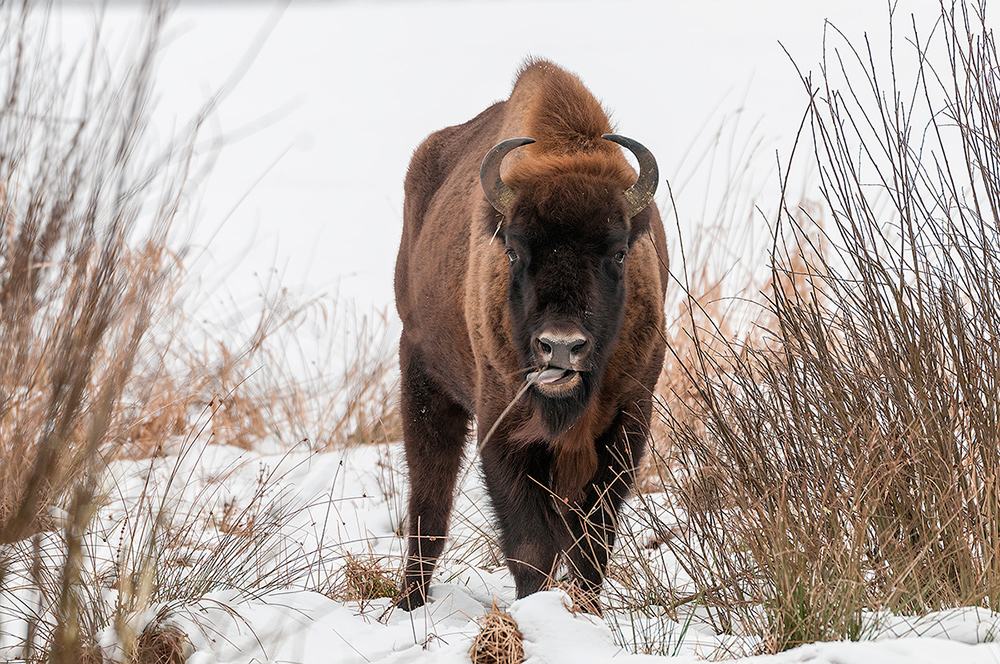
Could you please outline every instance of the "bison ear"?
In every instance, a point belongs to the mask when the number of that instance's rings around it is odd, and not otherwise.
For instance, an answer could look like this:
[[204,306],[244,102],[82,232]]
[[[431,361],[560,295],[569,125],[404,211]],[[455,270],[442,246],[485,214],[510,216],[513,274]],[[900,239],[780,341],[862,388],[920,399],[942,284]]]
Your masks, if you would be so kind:
[[630,248],[637,239],[648,231],[652,222],[654,212],[656,211],[655,203],[651,203],[630,219],[629,237],[628,241]]
[[487,201],[483,200],[480,209],[480,225],[482,232],[495,240],[498,238],[503,240],[503,232],[507,223],[503,214],[498,211]]

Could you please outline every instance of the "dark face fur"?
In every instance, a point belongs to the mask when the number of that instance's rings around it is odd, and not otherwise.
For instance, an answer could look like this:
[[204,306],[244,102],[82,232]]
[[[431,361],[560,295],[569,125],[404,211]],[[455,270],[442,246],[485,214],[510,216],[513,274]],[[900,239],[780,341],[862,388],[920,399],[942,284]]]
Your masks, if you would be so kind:
[[596,183],[565,178],[561,186],[546,186],[543,191],[523,191],[502,233],[510,269],[508,303],[518,356],[527,379],[533,382],[530,396],[548,434],[555,437],[570,427],[584,411],[599,383],[624,320],[626,295],[625,274],[628,252],[640,225],[626,220],[620,193]]

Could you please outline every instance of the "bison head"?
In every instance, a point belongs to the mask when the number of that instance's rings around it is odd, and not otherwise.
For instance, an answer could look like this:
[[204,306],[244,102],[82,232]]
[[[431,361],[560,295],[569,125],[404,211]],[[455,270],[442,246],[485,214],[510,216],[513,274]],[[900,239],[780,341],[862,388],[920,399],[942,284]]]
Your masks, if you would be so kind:
[[629,249],[648,227],[651,213],[646,209],[655,191],[658,177],[656,163],[650,152],[635,141],[608,133],[604,138],[627,147],[639,159],[640,175],[631,188],[620,187],[622,162],[595,154],[552,160],[509,186],[500,177],[500,163],[510,150],[535,141],[523,138],[504,141],[489,151],[482,164],[480,178],[486,198],[503,217],[494,231],[503,241],[509,266],[508,305],[516,351],[530,388],[530,394],[548,436],[556,437],[570,427],[584,411],[600,382],[625,317],[626,271]]

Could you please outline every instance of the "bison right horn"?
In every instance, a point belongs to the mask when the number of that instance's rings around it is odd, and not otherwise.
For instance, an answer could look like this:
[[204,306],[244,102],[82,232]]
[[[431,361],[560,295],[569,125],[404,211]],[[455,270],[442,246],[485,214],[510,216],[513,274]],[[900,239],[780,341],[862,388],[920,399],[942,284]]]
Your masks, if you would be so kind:
[[496,210],[506,217],[515,198],[515,192],[504,183],[500,175],[501,162],[507,154],[515,148],[535,142],[533,138],[511,138],[503,141],[490,149],[483,159],[480,170],[480,181],[485,197]]
[[629,218],[633,217],[644,209],[653,198],[658,184],[658,167],[655,159],[650,151],[637,141],[617,134],[603,134],[603,138],[618,144],[629,150],[636,158],[640,167],[640,173],[635,183],[624,192]]

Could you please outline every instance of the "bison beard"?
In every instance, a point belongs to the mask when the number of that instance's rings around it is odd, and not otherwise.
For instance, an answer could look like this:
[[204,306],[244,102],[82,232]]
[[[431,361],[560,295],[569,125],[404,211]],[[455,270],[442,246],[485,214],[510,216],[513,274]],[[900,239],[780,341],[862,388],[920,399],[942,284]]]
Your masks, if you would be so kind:
[[[443,548],[464,448],[474,417],[477,427],[483,475],[494,509],[503,550],[520,598],[546,586],[563,564],[595,608],[621,508],[646,443],[653,390],[664,360],[664,290],[667,279],[665,236],[658,212],[650,203],[657,181],[655,160],[639,143],[613,134],[606,113],[579,79],[546,61],[531,61],[520,71],[511,95],[468,122],[433,133],[414,153],[405,182],[404,222],[395,275],[396,302],[404,326],[400,342],[401,394],[405,450],[410,482],[407,561],[398,606],[409,610],[424,605],[433,568]],[[619,144],[634,152],[641,166],[639,175],[628,165]]]

